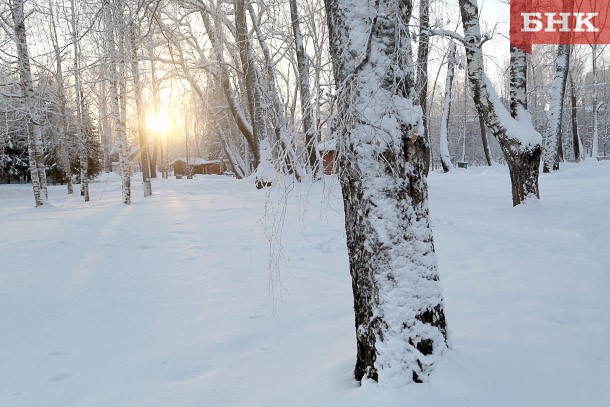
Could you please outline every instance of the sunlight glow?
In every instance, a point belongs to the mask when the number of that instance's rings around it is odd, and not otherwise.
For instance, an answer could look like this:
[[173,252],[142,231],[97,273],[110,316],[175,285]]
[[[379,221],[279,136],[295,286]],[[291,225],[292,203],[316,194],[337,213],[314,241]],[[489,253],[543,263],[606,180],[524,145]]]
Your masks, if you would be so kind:
[[149,115],[146,120],[146,125],[149,130],[158,134],[163,135],[167,133],[170,123],[169,117],[165,113],[160,112],[155,115],[153,114]]

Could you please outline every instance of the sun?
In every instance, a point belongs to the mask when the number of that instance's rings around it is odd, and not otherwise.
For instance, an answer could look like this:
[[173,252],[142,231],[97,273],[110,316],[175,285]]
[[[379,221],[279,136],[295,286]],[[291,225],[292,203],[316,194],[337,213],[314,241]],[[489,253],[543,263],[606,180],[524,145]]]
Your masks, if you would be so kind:
[[158,134],[164,135],[168,131],[170,123],[169,117],[165,113],[160,112],[156,114],[151,114],[147,117],[146,121],[146,125],[149,130]]

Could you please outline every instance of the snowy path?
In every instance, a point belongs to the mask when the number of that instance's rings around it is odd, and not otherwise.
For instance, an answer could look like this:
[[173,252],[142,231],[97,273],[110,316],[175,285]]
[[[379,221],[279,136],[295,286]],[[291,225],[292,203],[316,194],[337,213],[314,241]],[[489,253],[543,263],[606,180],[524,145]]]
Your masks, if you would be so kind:
[[[191,180],[155,180],[153,197],[145,200],[136,188],[132,206],[120,204],[120,186],[115,176],[92,183],[92,203],[82,204],[78,197],[66,197],[63,187],[51,187],[51,207],[33,209],[30,188],[0,185],[0,407],[77,406],[356,406],[363,405],[474,406],[573,406],[604,407],[610,405],[610,295],[610,163],[584,163],[541,178],[542,202],[512,209],[505,168],[477,168],[431,177],[431,212],[454,350],[445,358],[428,384],[391,391],[368,384],[358,389],[350,379],[354,358],[353,317],[340,202],[336,188],[326,189],[321,185],[290,193],[283,236],[283,271],[270,292],[268,269],[268,243],[262,223],[267,194],[241,182],[221,177],[202,177]],[[277,209],[278,196],[273,196],[267,209]]]

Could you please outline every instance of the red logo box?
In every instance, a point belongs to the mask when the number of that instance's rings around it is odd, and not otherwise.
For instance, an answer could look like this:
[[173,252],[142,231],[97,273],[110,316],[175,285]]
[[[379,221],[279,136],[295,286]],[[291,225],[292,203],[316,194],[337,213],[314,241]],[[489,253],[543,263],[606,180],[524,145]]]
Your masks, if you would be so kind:
[[610,0],[510,0],[510,41],[512,45],[522,49],[526,52],[531,53],[531,44],[560,44],[564,43],[577,44],[610,44]]

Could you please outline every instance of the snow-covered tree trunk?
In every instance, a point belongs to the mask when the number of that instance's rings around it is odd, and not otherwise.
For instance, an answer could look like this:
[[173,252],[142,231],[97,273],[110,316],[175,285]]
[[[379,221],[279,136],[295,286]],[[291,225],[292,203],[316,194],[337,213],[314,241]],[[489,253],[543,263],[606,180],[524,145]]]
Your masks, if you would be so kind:
[[133,20],[130,20],[129,26],[131,66],[131,70],[135,102],[136,106],[137,126],[140,150],[140,156],[143,184],[143,191],[144,197],[152,196],[152,191],[150,169],[150,164],[147,145],[148,144],[145,117],[140,79],[140,75],[138,65],[136,28]]
[[271,185],[273,181],[275,171],[273,165],[271,151],[271,146],[268,139],[261,90],[249,39],[245,9],[245,0],[235,0],[235,15],[236,37],[245,83],[246,93],[254,138],[258,140],[259,146],[260,161],[257,170],[255,183],[257,188],[263,188]]
[[466,49],[469,84],[475,105],[479,113],[483,116],[486,125],[499,142],[507,162],[511,179],[513,206],[523,203],[530,198],[539,198],[538,180],[542,137],[534,128],[527,110],[526,91],[526,82],[527,62],[525,52],[515,47],[511,47],[511,113],[507,111],[485,74],[483,55],[481,45],[481,35],[478,14],[477,0],[459,0],[460,8],[464,30],[464,37]]
[[559,169],[559,163],[561,159],[560,151],[561,145],[561,129],[563,114],[563,105],[566,83],[569,70],[570,50],[570,44],[560,44],[557,49],[557,53],[555,61],[555,72],[551,90],[550,109],[548,113],[548,122],[543,154],[543,172],[547,173],[551,171],[555,171]]
[[452,97],[452,85],[454,76],[456,47],[455,43],[451,41],[449,48],[447,58],[447,69],[445,85],[445,95],[443,103],[443,108],[441,120],[440,137],[440,154],[441,162],[444,172],[448,172],[454,168],[450,157],[448,141],[448,131]]
[[25,21],[24,4],[24,0],[11,0],[10,4],[13,25],[14,39],[16,45],[19,74],[20,80],[19,84],[21,89],[25,116],[27,121],[28,137],[28,150],[29,166],[34,197],[36,206],[40,206],[47,203],[48,198],[46,172],[44,156],[42,133],[39,121],[40,119],[33,84],[30,64]]
[[300,94],[301,113],[303,126],[303,130],[305,134],[305,141],[308,163],[312,173],[316,172],[317,164],[317,137],[313,117],[312,101],[311,97],[309,75],[309,59],[306,53],[300,26],[297,4],[297,0],[290,0],[290,14],[292,22],[292,29],[295,43],[298,73],[298,79]]
[[356,379],[369,378],[385,384],[396,385],[424,381],[447,348],[446,322],[428,211],[428,192],[425,171],[427,149],[421,122],[422,110],[415,105],[414,74],[408,23],[412,10],[412,3],[389,0],[325,0],[330,37],[330,47],[337,90],[337,109],[333,125],[339,148],[339,175],[343,194],[348,251],[354,299],[357,351],[357,360],[354,373]]
[[[119,59],[119,53],[116,46],[114,33],[115,25],[113,20],[113,14],[122,13],[122,10],[117,10],[110,0],[108,0],[105,5],[104,15],[105,19],[106,41],[108,64],[110,104],[110,111],[112,118],[112,132],[117,141],[119,153],[119,163],[122,181],[122,199],[125,204],[131,204],[131,178],[130,169],[128,161],[128,149],[124,123],[123,118],[124,112],[121,108],[122,101],[118,100],[121,96],[124,98],[124,93],[119,91],[120,82],[124,82],[124,67],[119,70],[117,65],[124,65],[124,61]],[[119,41],[124,41],[120,37]]]
[[577,116],[577,99],[575,90],[575,86],[571,72],[569,77],[570,81],[570,88],[571,110],[572,137],[573,141],[574,159],[577,163],[581,161],[582,151],[581,145],[582,145],[579,135],[578,123]]
[[430,29],[429,18],[430,0],[419,0],[419,32],[417,58],[416,83],[415,87],[418,94],[416,101],[420,106],[422,110],[423,135],[427,143],[426,148],[429,149],[426,161],[426,174],[428,174],[431,162],[429,143],[430,144],[427,106],[428,102],[428,64],[430,49]]

